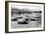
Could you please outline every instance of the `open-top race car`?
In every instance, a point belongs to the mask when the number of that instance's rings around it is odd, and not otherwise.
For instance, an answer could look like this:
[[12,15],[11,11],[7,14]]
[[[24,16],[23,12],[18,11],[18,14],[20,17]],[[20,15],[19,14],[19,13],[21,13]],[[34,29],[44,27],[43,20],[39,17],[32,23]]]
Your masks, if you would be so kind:
[[13,21],[17,21],[18,24],[28,24],[27,20],[28,22],[28,17],[24,17],[21,16],[17,17],[11,20]]

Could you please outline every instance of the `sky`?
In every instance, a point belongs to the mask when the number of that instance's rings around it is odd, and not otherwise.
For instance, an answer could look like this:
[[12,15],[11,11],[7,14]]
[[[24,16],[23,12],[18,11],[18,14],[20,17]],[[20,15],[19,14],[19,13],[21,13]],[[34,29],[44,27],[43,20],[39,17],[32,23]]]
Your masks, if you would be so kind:
[[42,6],[39,4],[30,4],[18,3],[11,3],[11,7],[13,8],[24,9],[29,9],[35,11],[33,10],[37,11],[42,10]]

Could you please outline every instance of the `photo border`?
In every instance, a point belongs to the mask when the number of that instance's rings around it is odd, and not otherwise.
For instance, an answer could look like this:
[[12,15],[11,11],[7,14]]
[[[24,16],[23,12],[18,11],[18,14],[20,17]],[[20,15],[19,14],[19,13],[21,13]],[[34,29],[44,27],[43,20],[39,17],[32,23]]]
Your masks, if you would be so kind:
[[[34,32],[41,31],[45,31],[45,3],[35,2],[30,2],[18,1],[5,1],[5,32],[8,33],[15,33],[26,32]],[[44,6],[44,29],[42,30],[33,30],[31,31],[32,30],[26,31],[19,31],[9,32],[8,29],[9,31],[8,26],[8,20],[9,12],[8,8],[9,6],[9,2],[18,3],[25,3],[36,4],[43,4]]]

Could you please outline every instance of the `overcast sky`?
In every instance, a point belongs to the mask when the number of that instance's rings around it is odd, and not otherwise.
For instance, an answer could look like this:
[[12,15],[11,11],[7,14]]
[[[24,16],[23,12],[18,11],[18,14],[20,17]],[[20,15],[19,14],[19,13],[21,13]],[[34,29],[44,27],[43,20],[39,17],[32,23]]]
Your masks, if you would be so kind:
[[42,10],[42,6],[39,4],[30,4],[18,3],[12,3],[11,6],[13,8],[23,9],[27,8],[25,9],[36,10],[37,11],[38,10]]

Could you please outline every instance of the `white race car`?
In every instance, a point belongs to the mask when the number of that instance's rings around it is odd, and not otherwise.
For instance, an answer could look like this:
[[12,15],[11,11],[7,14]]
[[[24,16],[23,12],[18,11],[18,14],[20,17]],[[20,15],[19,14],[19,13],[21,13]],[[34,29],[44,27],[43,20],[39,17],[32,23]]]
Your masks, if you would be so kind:
[[13,21],[17,21],[18,24],[28,24],[27,20],[28,22],[28,17],[22,16],[18,16],[20,17],[17,17],[11,20]]

